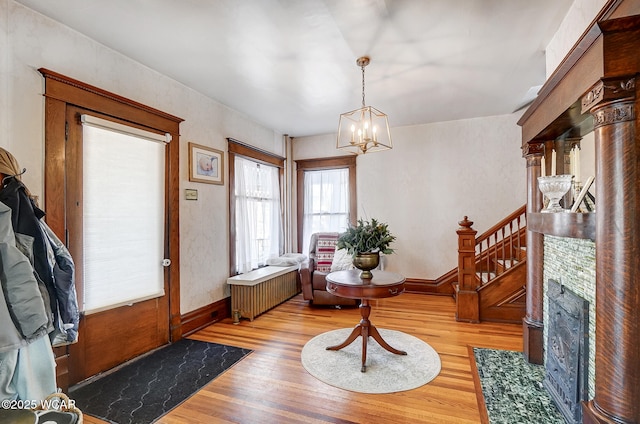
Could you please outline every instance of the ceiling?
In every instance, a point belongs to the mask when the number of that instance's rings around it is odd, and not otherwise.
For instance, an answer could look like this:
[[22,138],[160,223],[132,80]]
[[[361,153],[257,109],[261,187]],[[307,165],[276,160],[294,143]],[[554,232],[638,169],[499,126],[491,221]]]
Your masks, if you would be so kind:
[[15,0],[70,27],[89,37],[238,111],[273,130],[296,137],[337,132],[339,114],[362,107],[362,73],[356,62],[357,57],[368,55],[372,61],[365,69],[366,103],[386,113],[392,127],[512,113],[529,102],[545,79],[544,50],[571,5],[572,0],[148,0]]

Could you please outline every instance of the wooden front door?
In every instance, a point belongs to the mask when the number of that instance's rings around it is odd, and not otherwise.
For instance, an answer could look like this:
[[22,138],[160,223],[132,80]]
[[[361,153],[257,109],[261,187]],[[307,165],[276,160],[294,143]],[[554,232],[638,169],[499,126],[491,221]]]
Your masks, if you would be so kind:
[[[157,257],[169,259],[164,267],[157,268],[153,279],[143,279],[155,282],[155,291],[149,296],[138,296],[135,302],[124,302],[113,308],[94,308],[95,313],[81,315],[78,344],[56,348],[58,386],[64,388],[76,383],[181,337],[180,307],[179,247],[179,177],[180,163],[179,126],[182,119],[116,94],[43,68],[40,68],[45,84],[45,202],[46,222],[70,250],[76,266],[76,287],[81,305],[85,288],[83,277],[85,273],[83,219],[83,133],[79,116],[84,114],[109,120],[158,135],[170,135],[171,141],[153,154],[156,158],[164,158],[164,166],[157,160],[156,181],[164,179],[164,199],[152,203],[155,214]],[[145,194],[142,189],[129,196],[133,201]],[[111,251],[121,248],[117,243],[104,244]],[[117,147],[112,155],[117,164],[121,148]],[[112,267],[106,267],[109,277],[104,284],[109,287]],[[139,249],[127,254],[139,259],[138,252],[147,250]],[[129,281],[129,274],[112,280]],[[134,264],[134,270],[153,268]],[[101,190],[88,190],[89,195]],[[137,234],[138,228],[128,231]]]
[[[97,312],[86,311],[81,315],[79,342],[69,348],[69,383],[73,384],[114,367],[124,362],[169,342],[169,300],[168,271],[164,275],[164,295],[145,300],[141,299],[120,306],[108,307]],[[66,112],[67,132],[66,154],[65,159],[67,225],[69,237],[69,249],[76,265],[76,282],[81,309],[86,294],[93,289],[87,284],[90,256],[86,253],[88,196],[82,188],[87,184],[88,166],[83,151],[86,147],[83,137],[83,131],[80,116],[96,116],[95,112],[76,107],[68,107]],[[109,255],[127,255],[116,242],[103,248],[109,250]],[[165,234],[160,234],[166,245],[168,239]],[[140,280],[134,280],[131,285],[141,284]],[[157,262],[159,268],[163,258],[159,257]],[[118,290],[127,290],[134,287],[129,286]],[[165,200],[164,208],[166,217],[167,204]],[[124,149],[122,155],[131,154]],[[114,184],[118,184],[118,179],[112,179]],[[127,203],[136,199],[124,199]],[[103,184],[112,184],[111,179]],[[164,188],[164,182],[159,182],[160,186]],[[150,140],[143,143],[155,143]]]

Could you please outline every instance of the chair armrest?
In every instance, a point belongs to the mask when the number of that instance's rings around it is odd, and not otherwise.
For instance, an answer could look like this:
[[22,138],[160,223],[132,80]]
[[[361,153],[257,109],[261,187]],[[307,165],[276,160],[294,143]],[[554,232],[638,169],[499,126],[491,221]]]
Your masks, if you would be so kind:
[[300,264],[299,271],[302,292],[304,300],[313,300],[313,296],[312,275],[314,267],[314,263],[313,259],[307,259]]

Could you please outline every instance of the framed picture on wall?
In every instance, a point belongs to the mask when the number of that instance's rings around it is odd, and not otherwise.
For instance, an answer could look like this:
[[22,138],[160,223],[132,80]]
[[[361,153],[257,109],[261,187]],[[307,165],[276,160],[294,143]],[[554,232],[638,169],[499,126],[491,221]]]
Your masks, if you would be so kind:
[[188,143],[189,153],[189,181],[222,185],[224,184],[224,152],[205,146],[190,142]]

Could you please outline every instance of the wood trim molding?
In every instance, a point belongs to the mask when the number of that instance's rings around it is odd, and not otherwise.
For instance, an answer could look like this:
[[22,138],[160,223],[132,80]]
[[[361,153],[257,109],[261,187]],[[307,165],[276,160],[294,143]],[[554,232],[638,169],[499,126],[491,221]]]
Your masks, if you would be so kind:
[[277,155],[241,142],[232,138],[227,138],[228,142],[228,151],[231,153],[250,158],[254,160],[260,161],[266,164],[272,165],[280,168],[284,168],[284,164],[285,158]]
[[298,170],[309,170],[332,169],[356,166],[356,155],[351,156],[342,156],[326,158],[296,160],[295,162]]
[[45,167],[45,208],[47,212],[47,221],[52,223],[51,227],[62,240],[66,239],[66,217],[64,197],[65,177],[65,126],[66,108],[74,106],[97,111],[103,114],[132,123],[136,126],[151,129],[157,132],[171,133],[172,141],[168,146],[167,166],[170,171],[166,178],[168,209],[166,218],[169,238],[166,254],[171,261],[171,265],[166,271],[169,275],[168,293],[170,297],[169,312],[170,340],[175,341],[180,339],[180,273],[179,192],[180,147],[179,134],[179,126],[183,119],[145,105],[108,91],[63,75],[41,67],[39,71],[45,79],[45,99],[46,115],[56,119],[45,119],[45,156],[52,165]]
[[304,251],[303,241],[304,189],[304,171],[335,169],[345,168],[349,168],[349,179],[350,197],[349,201],[350,215],[350,223],[356,226],[357,216],[357,197],[356,174],[356,155],[349,155],[349,156],[296,160],[296,172],[297,230],[298,239],[297,243],[299,252]]
[[[236,219],[235,221],[236,213],[234,193],[235,193],[235,155],[246,157],[252,161],[279,168],[279,179],[281,199],[281,211],[285,210],[284,188],[285,180],[285,158],[249,145],[232,138],[227,138],[228,143],[228,181],[229,189],[228,193],[229,215],[229,276],[237,275],[236,253]],[[284,223],[284,216],[282,216],[283,221]]]
[[[602,33],[599,22],[610,18],[615,11],[624,0],[608,0],[599,13],[586,29],[581,36],[542,87],[538,95],[532,104],[525,112],[519,120],[518,125],[523,126],[526,121],[530,120],[541,104],[546,103],[556,89],[561,83],[583,58],[593,45],[598,39]],[[529,142],[534,133],[532,132],[523,138],[523,143]]]
[[[544,143],[540,142],[534,142],[530,143],[527,143],[522,146],[523,157],[526,158],[529,156],[538,156],[542,157],[545,153],[545,147]],[[527,161],[528,166],[532,162]]]
[[480,415],[481,424],[490,424],[488,413],[482,389],[482,384],[480,380],[479,374],[475,357],[474,347],[471,345],[467,345],[468,352],[468,356],[470,361],[471,368],[471,372],[475,388],[476,398]]
[[[59,89],[47,87],[46,97],[53,98],[84,107],[88,107],[87,102],[76,98],[76,94],[73,89],[81,90],[87,93],[93,94],[102,98],[111,100],[131,108],[145,112],[173,122],[180,123],[183,119],[169,114],[135,101],[129,99],[108,91],[66,76],[55,72],[45,68],[39,68],[38,70],[47,81],[54,81],[66,85],[66,89],[61,88]],[[75,103],[70,100],[76,99]],[[116,114],[112,115],[122,117]]]
[[454,291],[450,281],[440,278],[435,280],[425,279],[407,278],[405,281],[405,292],[412,293],[435,295],[453,296]]
[[229,296],[218,301],[202,307],[182,315],[181,318],[181,331],[183,336],[187,336],[214,323],[230,317],[231,305],[231,299]]
[[595,241],[596,233],[596,213],[541,213],[537,212],[528,214],[528,229],[532,232],[563,237],[586,239]]
[[65,392],[67,392],[69,385],[69,357],[68,350],[67,346],[53,348],[55,357],[56,369],[56,385],[60,388]]

